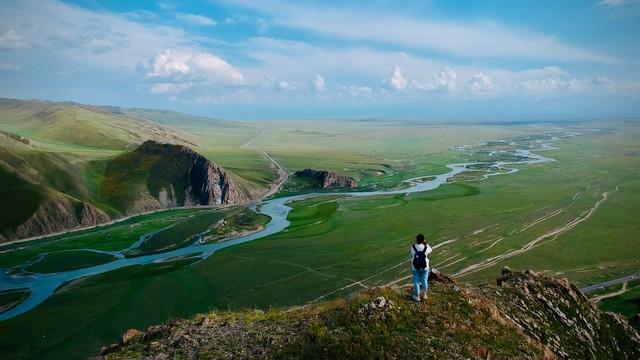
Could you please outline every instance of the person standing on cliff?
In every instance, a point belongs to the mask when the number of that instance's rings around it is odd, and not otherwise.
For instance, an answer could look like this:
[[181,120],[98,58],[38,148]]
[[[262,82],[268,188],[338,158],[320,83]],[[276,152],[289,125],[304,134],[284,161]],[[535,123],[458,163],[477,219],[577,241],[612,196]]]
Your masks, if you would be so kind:
[[421,234],[416,235],[416,243],[411,246],[412,269],[413,279],[414,293],[412,297],[413,301],[420,302],[421,288],[424,290],[424,297],[426,300],[428,288],[427,280],[429,273],[429,260],[427,255],[432,252],[432,248],[427,244],[425,242],[425,237]]

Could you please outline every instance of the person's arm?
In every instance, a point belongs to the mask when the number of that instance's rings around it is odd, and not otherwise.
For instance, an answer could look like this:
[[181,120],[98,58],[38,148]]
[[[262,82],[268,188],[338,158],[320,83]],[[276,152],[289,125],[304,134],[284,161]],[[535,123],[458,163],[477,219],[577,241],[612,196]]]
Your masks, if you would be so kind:
[[426,250],[425,254],[430,254],[432,252],[432,248],[427,244],[426,245]]

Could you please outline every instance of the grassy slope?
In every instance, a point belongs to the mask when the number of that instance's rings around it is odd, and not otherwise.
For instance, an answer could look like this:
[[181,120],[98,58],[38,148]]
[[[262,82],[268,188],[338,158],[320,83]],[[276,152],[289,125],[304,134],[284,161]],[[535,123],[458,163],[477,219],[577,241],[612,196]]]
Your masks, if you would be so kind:
[[21,178],[13,172],[0,165],[0,198],[2,198],[2,202],[0,202],[0,229],[12,231],[21,224],[25,222],[35,211],[46,196],[44,191],[38,186],[31,183]]
[[189,142],[189,137],[185,134],[164,126],[140,119],[128,117],[123,113],[114,109],[89,106],[71,103],[57,103],[49,102],[0,99],[0,129],[10,131],[26,137],[55,144],[66,144],[104,149],[124,150],[128,145],[140,143],[147,139],[163,140],[167,142],[178,142],[185,143]]
[[640,285],[636,284],[637,285],[631,285],[628,291],[621,295],[605,299],[603,299],[599,305],[600,308],[605,311],[611,311],[618,312],[630,317],[636,314],[640,313]]
[[[449,286],[433,283],[431,296],[426,302],[418,304],[407,301],[407,295],[400,289],[376,289],[349,300],[333,301],[302,310],[288,312],[281,309],[273,309],[263,313],[254,311],[232,312],[214,312],[202,315],[191,321],[180,320],[172,323],[170,333],[185,333],[199,341],[197,346],[176,346],[167,348],[166,352],[177,358],[185,356],[194,351],[202,358],[263,358],[294,359],[431,358],[476,358],[483,352],[490,352],[492,356],[510,358],[536,358],[542,356],[541,349],[527,342],[526,337],[511,325],[498,322],[489,311],[475,306],[460,292],[453,291]],[[163,351],[156,348],[150,351],[149,345],[139,341],[116,353],[108,355],[107,359],[134,358]],[[392,308],[367,314],[359,313],[361,309],[379,296],[383,296],[394,304]],[[154,341],[161,341],[166,347],[165,334],[160,334]]]
[[47,254],[43,259],[24,269],[30,272],[43,273],[51,273],[65,271],[97,265],[113,261],[115,258],[109,254],[99,253],[88,251],[76,250],[78,251],[66,251]]

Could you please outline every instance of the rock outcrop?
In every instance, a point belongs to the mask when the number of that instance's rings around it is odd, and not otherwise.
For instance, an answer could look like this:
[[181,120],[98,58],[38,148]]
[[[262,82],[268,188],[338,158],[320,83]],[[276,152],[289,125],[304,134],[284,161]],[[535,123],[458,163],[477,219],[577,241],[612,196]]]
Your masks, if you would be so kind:
[[356,180],[350,177],[338,174],[332,171],[321,170],[311,169],[308,168],[297,172],[293,175],[304,178],[310,179],[313,183],[322,188],[355,188],[357,184]]
[[496,288],[482,287],[479,292],[496,306],[502,318],[514,324],[529,337],[545,344],[557,357],[565,359],[640,359],[640,336],[637,330],[632,327],[630,323],[619,314],[600,311],[575,285],[565,278],[544,276],[529,270],[522,272],[513,271],[504,267]]
[[[107,166],[101,188],[102,195],[119,209],[127,213],[132,213],[176,206],[235,204],[247,201],[249,197],[235,185],[231,177],[224,169],[193,150],[184,146],[146,141],[133,151],[122,155],[110,161]],[[131,191],[132,187],[138,191]]]
[[58,232],[79,227],[93,226],[107,222],[111,219],[105,212],[86,202],[76,201],[60,195],[45,199],[28,220],[17,227],[15,231],[15,238],[21,238],[35,236]]
[[240,358],[409,358],[477,359],[640,359],[640,336],[627,320],[616,314],[601,312],[572,284],[563,278],[545,277],[530,271],[517,273],[506,268],[500,279],[500,286],[460,287],[447,275],[435,272],[430,279],[430,296],[420,303],[410,302],[410,288],[372,288],[350,299],[316,304],[301,309],[271,310],[266,313],[259,310],[236,312],[214,312],[197,316],[191,320],[175,320],[167,324],[152,326],[144,333],[129,329],[119,344],[102,347],[99,359]]

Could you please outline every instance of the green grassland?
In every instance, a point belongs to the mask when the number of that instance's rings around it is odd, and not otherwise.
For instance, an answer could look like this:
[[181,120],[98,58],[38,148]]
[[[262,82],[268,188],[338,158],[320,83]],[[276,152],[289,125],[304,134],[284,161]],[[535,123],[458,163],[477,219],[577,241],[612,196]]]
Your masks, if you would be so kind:
[[170,210],[136,216],[115,224],[89,230],[81,231],[67,235],[53,236],[22,243],[0,246],[0,268],[10,268],[31,261],[44,253],[88,248],[105,251],[117,251],[126,249],[139,239],[143,235],[157,231],[168,227],[203,211],[198,209],[182,209],[178,210]]
[[266,215],[258,213],[250,209],[241,209],[237,210],[233,210],[227,213],[222,222],[217,224],[207,236],[203,238],[203,242],[217,242],[226,240],[237,237],[238,235],[251,232],[256,231],[262,228],[270,221],[270,217]]
[[520,128],[473,126],[462,127],[452,126],[430,126],[419,123],[372,121],[327,121],[321,122],[307,121],[294,123],[283,121],[270,123],[273,125],[253,145],[269,152],[290,171],[312,168],[332,170],[342,174],[352,176],[366,185],[374,182],[378,184],[388,182],[396,184],[401,180],[430,173],[439,173],[445,171],[444,165],[450,162],[453,154],[446,149],[453,146],[491,139],[522,134],[526,131]]
[[[636,314],[640,313],[640,283],[636,282],[628,283],[628,288],[626,292],[620,295],[601,300],[598,305],[602,310],[618,312],[626,316],[630,317]],[[612,288],[607,290],[620,290]]]
[[[639,129],[636,123],[588,124],[570,125],[582,135],[556,142],[559,149],[543,152],[558,162],[519,166],[520,172],[481,181],[451,183],[426,193],[362,198],[327,196],[296,202],[289,216],[292,225],[281,233],[220,251],[197,263],[191,259],[121,269],[65,285],[35,310],[0,323],[0,352],[10,357],[37,358],[46,355],[50,358],[87,357],[102,345],[113,341],[127,328],[141,328],[175,317],[185,317],[212,309],[298,305],[349,295],[371,286],[407,283],[409,246],[418,232],[424,233],[432,246],[438,246],[430,258],[434,267],[459,276],[461,282],[492,282],[503,265],[565,275],[581,284],[593,283],[637,271],[640,264],[639,224],[637,220],[640,164]],[[522,136],[545,128],[480,126],[454,129],[403,124],[395,126],[377,122],[349,122],[329,125],[303,124],[296,130],[284,123],[274,124],[249,146],[269,151],[290,170],[311,167],[324,168],[359,177],[364,184],[386,183],[385,187],[398,186],[398,180],[446,171],[445,164],[464,159],[464,155],[446,148],[483,140]],[[252,140],[249,130],[235,141]],[[607,191],[609,196],[590,212]],[[379,169],[384,175],[373,176],[373,169]],[[560,231],[534,242],[537,238],[554,231]],[[561,230],[579,219],[578,225]],[[26,325],[38,322],[37,330]]]
[[8,291],[0,292],[0,313],[8,310],[12,308],[17,305],[28,297],[29,293],[28,291],[16,290],[10,290]]
[[79,250],[74,250],[72,251],[54,252],[46,254],[42,259],[26,267],[24,270],[36,273],[51,273],[65,271],[97,265],[109,262],[115,260],[114,256],[108,254]]
[[129,257],[138,256],[159,252],[167,251],[182,247],[192,243],[197,240],[199,235],[210,229],[210,227],[223,218],[225,213],[221,211],[204,211],[201,213],[193,216],[151,236],[139,247],[124,254]]

